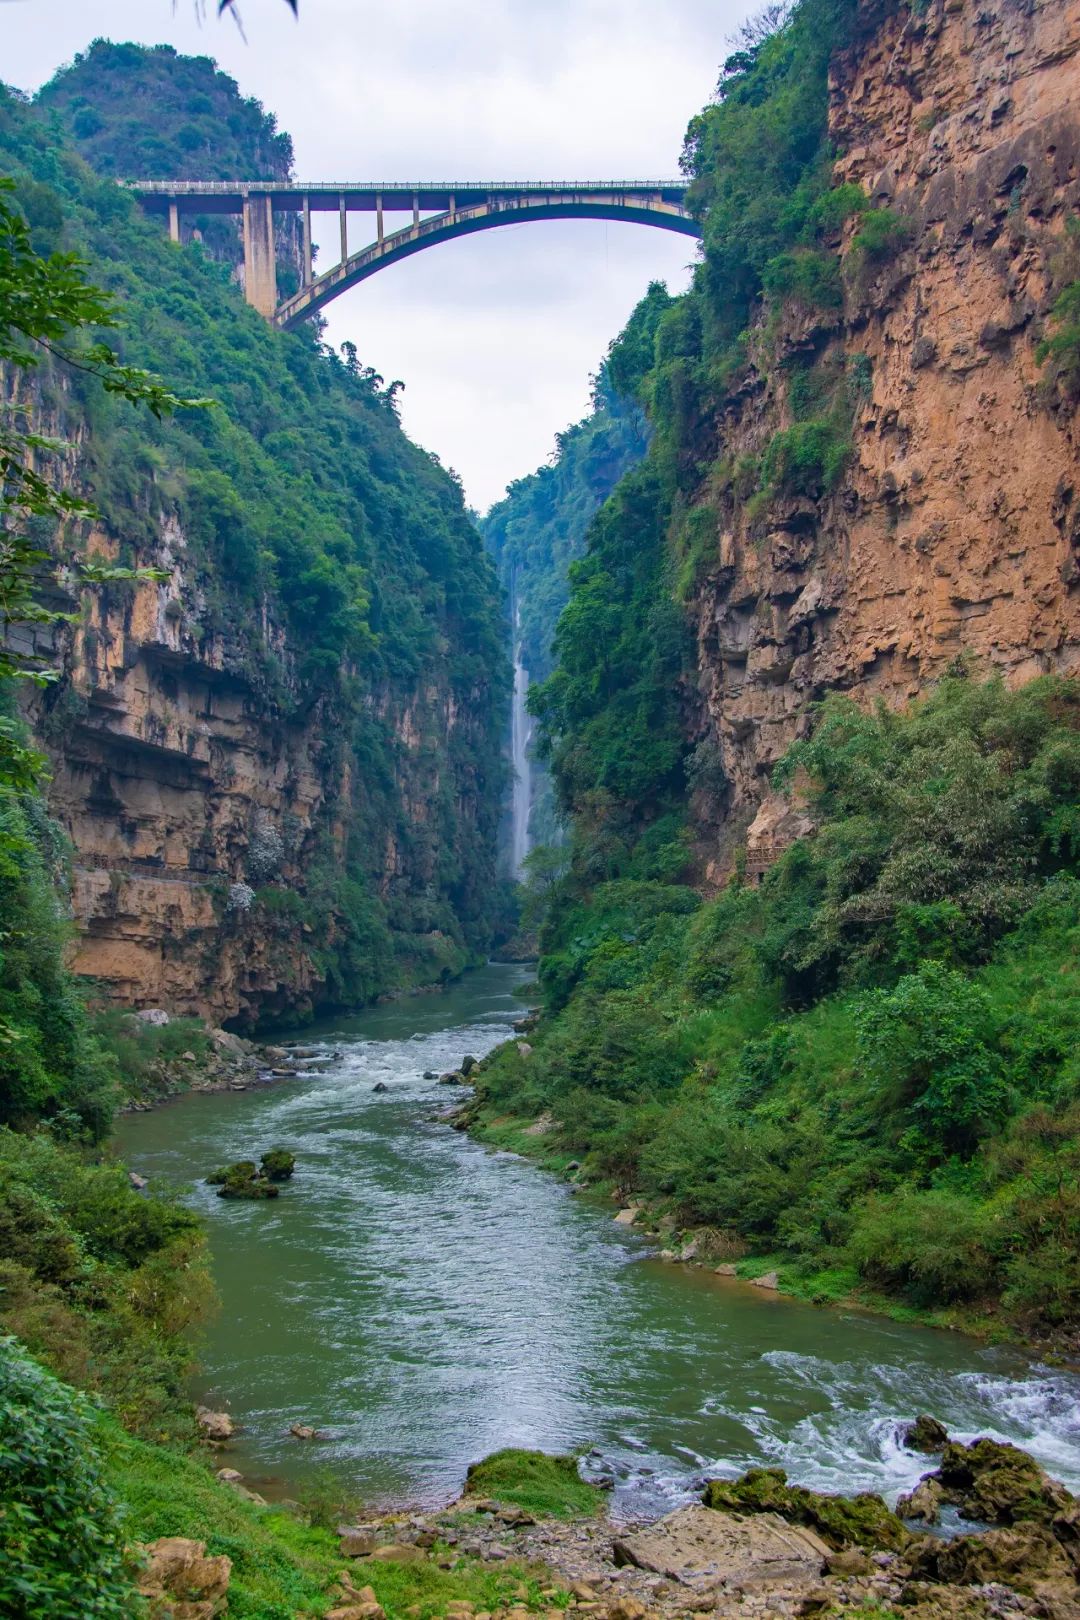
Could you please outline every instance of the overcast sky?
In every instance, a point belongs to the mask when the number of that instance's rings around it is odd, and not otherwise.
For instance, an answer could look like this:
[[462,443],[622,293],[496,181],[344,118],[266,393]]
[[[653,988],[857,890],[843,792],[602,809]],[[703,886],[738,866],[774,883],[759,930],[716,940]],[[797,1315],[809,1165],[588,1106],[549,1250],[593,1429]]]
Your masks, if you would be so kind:
[[[293,137],[300,180],[385,180],[660,178],[674,176],[686,122],[710,96],[731,30],[756,5],[734,0],[302,0],[299,24],[282,0],[242,0],[247,43],[228,21],[197,24],[190,0],[70,0],[5,0],[0,5],[0,76],[30,92],[95,37],[173,43],[181,51],[213,55],[247,93],[258,97]],[[554,433],[584,414],[589,374],[653,277],[681,289],[696,248],[692,239],[629,224],[565,221],[507,227],[437,246],[375,276],[328,306],[328,339],[355,341],[362,361],[406,383],[402,416],[409,432],[462,475],[470,502],[482,509],[549,455]],[[374,235],[369,216],[351,217],[352,248]],[[339,257],[329,236],[324,266]]]

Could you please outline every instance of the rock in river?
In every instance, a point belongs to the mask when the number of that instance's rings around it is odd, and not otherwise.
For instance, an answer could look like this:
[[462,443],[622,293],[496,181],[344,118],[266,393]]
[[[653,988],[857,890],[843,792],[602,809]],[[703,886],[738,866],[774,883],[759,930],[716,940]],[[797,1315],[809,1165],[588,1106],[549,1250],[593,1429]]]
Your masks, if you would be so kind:
[[235,1432],[235,1423],[227,1412],[220,1411],[216,1412],[204,1406],[198,1406],[196,1410],[196,1420],[199,1428],[204,1437],[215,1442],[221,1442],[232,1438]]

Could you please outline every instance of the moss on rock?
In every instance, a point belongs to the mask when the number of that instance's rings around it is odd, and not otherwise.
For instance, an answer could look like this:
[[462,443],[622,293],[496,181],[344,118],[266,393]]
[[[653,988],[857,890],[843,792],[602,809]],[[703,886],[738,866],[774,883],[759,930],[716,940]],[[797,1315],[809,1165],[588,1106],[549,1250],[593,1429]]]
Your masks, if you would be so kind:
[[596,1513],[603,1499],[603,1490],[581,1479],[576,1456],[554,1455],[526,1449],[507,1448],[469,1466],[465,1487],[465,1495],[491,1497],[503,1504],[516,1506],[539,1515],[562,1518]]
[[914,1540],[910,1532],[877,1494],[865,1493],[850,1497],[821,1494],[789,1484],[783,1469],[755,1468],[733,1481],[713,1480],[707,1484],[703,1500],[708,1507],[731,1513],[775,1513],[790,1522],[813,1528],[830,1547],[837,1548],[853,1543],[868,1548],[902,1551]]
[[290,1179],[294,1172],[296,1162],[294,1154],[280,1147],[269,1150],[261,1156],[261,1174],[270,1180],[276,1182]]

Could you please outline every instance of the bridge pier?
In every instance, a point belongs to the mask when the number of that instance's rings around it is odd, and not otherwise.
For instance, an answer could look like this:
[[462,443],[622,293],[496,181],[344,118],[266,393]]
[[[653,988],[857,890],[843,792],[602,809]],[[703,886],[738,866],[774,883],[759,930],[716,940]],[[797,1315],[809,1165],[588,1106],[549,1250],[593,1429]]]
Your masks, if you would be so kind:
[[303,201],[303,263],[302,270],[304,286],[309,286],[313,279],[313,256],[310,197],[305,195]]
[[272,319],[278,305],[272,198],[267,194],[251,194],[243,200],[243,233],[245,264],[245,295],[248,303],[268,319]]

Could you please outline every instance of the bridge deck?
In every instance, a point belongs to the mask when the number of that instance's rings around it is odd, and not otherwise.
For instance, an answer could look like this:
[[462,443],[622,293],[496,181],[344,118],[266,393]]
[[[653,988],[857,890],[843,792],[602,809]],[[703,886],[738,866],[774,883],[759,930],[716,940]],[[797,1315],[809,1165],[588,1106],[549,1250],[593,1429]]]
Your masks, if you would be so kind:
[[311,212],[338,212],[343,202],[349,212],[410,212],[415,210],[444,212],[491,200],[515,200],[525,196],[594,197],[624,198],[635,201],[647,198],[682,204],[688,185],[682,180],[479,181],[473,180],[430,182],[342,182],[210,181],[149,180],[125,182],[151,211],[166,212],[172,203],[182,213],[241,213],[246,198],[269,196],[275,211],[301,211],[306,203]]

